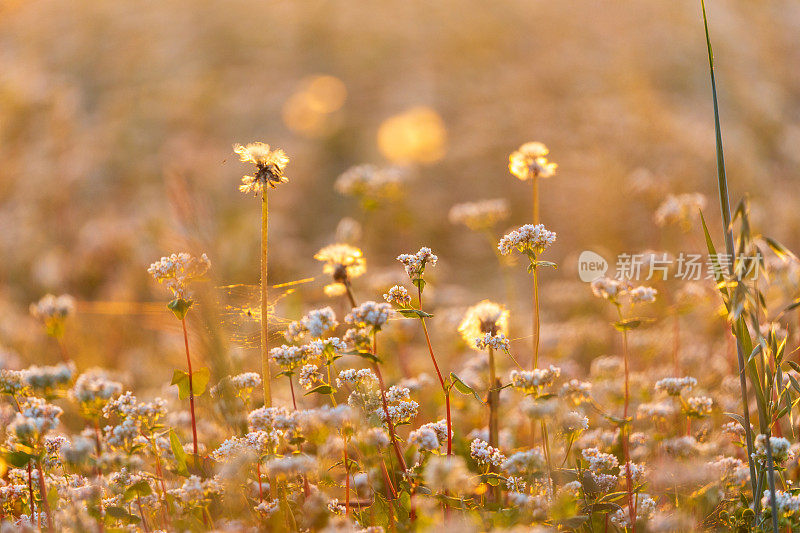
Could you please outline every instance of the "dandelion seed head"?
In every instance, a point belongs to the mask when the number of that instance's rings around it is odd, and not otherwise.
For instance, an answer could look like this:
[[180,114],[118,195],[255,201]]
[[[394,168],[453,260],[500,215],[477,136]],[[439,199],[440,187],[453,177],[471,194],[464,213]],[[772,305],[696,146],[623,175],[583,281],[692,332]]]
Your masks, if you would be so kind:
[[509,156],[509,170],[511,174],[524,181],[535,177],[548,178],[554,176],[558,164],[550,162],[547,158],[549,150],[542,142],[528,142],[521,146]]
[[254,176],[243,176],[239,191],[248,194],[264,193],[266,187],[274,188],[280,183],[285,183],[289,181],[284,175],[284,171],[289,161],[288,157],[282,149],[271,150],[270,146],[261,142],[255,142],[243,146],[238,144],[234,145],[234,152],[239,155],[240,161],[252,163],[256,166],[256,172]]

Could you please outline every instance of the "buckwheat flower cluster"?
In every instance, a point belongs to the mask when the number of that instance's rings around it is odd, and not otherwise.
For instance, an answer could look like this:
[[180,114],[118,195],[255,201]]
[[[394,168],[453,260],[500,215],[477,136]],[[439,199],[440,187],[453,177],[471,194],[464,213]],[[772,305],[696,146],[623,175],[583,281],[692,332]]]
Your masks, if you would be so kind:
[[222,495],[224,491],[223,485],[215,478],[202,479],[198,476],[192,475],[184,482],[180,488],[167,491],[184,505],[189,507],[202,506],[208,500]]
[[643,286],[639,286],[630,290],[629,293],[630,299],[632,304],[645,303],[650,303],[654,302],[658,291],[651,287]]
[[570,400],[576,405],[580,405],[591,401],[592,383],[587,381],[581,381],[577,379],[571,379],[571,380],[563,384],[561,390],[561,395]]
[[637,414],[638,418],[646,420],[665,420],[675,414],[675,408],[671,401],[659,401],[661,402],[649,403],[642,403],[637,408]]
[[601,298],[615,302],[630,289],[630,284],[625,280],[618,280],[606,277],[601,277],[591,282],[591,288],[594,295]]
[[267,465],[267,470],[271,476],[287,477],[306,474],[314,470],[317,465],[315,457],[300,453],[295,454],[274,458],[268,461]]
[[530,476],[538,474],[544,471],[546,464],[544,454],[538,449],[531,449],[513,453],[501,463],[501,470],[511,476]]
[[384,300],[390,304],[394,304],[402,308],[407,308],[411,307],[411,298],[406,288],[399,285],[393,285],[383,296]]
[[51,294],[47,294],[36,303],[32,303],[29,309],[32,316],[43,323],[47,329],[49,334],[55,336],[59,336],[63,331],[63,321],[75,312],[75,301],[73,297],[69,295],[65,295],[55,296]]
[[261,407],[250,412],[247,418],[250,431],[270,431],[275,429],[283,431],[294,431],[297,427],[297,414],[282,407]]
[[256,388],[261,386],[262,382],[261,376],[255,372],[246,372],[231,377],[231,383],[233,387],[240,390],[243,389],[247,390],[251,392]]
[[688,392],[697,385],[697,380],[692,377],[675,378],[671,377],[669,378],[664,378],[656,382],[655,387],[655,391],[663,391],[672,396],[680,396],[684,390]]
[[491,446],[484,440],[477,438],[470,443],[470,456],[482,465],[489,465],[497,467],[500,467],[506,459],[506,458],[498,449]]
[[425,424],[416,430],[412,431],[409,435],[409,443],[417,446],[420,451],[438,451],[447,441],[447,427],[446,420],[439,420],[439,421]]
[[302,365],[307,361],[310,351],[307,346],[296,346],[282,345],[270,350],[270,356],[273,360],[277,364],[286,371],[290,371]]
[[298,321],[292,322],[288,327],[284,335],[287,341],[294,342],[306,335],[316,339],[323,337],[337,327],[339,323],[336,319],[336,314],[330,306],[310,311]]
[[482,337],[487,333],[494,335],[501,333],[507,336],[509,313],[505,307],[487,300],[484,300],[469,308],[465,314],[457,330],[461,335],[464,341],[472,347],[478,349],[475,343],[475,340]]
[[689,397],[686,402],[687,403],[686,410],[688,416],[699,418],[705,417],[711,414],[713,403],[713,399],[708,397],[700,396],[696,397]]
[[389,303],[379,303],[372,301],[368,301],[354,308],[345,316],[345,321],[357,327],[366,328],[370,328],[373,330],[379,330],[394,315],[394,311]]
[[111,380],[106,377],[105,372],[99,369],[93,369],[79,376],[70,392],[70,396],[80,404],[82,411],[90,417],[98,416],[106,404],[113,398],[122,393],[122,384]]
[[[776,506],[780,514],[784,515],[789,514],[800,513],[800,495],[796,495],[789,492],[785,492],[780,490],[775,491]],[[762,507],[766,510],[771,509],[771,493],[769,489],[765,490],[761,501]]]
[[340,371],[336,381],[337,387],[341,388],[347,385],[355,388],[367,386],[371,386],[378,382],[377,377],[371,369],[347,369]]
[[26,379],[26,375],[25,371],[10,370],[4,369],[0,371],[0,392],[12,396],[16,396],[24,392],[28,386]]
[[148,271],[154,279],[168,288],[176,299],[190,300],[191,296],[188,290],[188,286],[191,281],[201,278],[210,268],[211,264],[206,254],[202,254],[199,258],[193,256],[185,252],[163,257],[149,266]]
[[73,363],[61,364],[54,366],[39,366],[33,365],[22,371],[24,379],[27,385],[37,392],[49,392],[55,389],[69,385],[75,372],[75,367]]
[[467,468],[463,458],[455,455],[447,456],[443,455],[439,456],[433,455],[426,464],[423,472],[423,476],[426,485],[433,491],[439,493],[445,492],[451,494],[469,494],[475,486],[475,482],[473,477]]
[[63,412],[61,408],[55,405],[48,403],[43,399],[39,398],[27,398],[25,403],[21,406],[21,411],[16,414],[14,419],[8,427],[8,434],[15,434],[22,442],[31,443],[35,443],[49,431],[54,429],[58,426],[60,417]]
[[399,193],[402,189],[403,184],[409,180],[410,175],[407,170],[397,166],[380,167],[370,164],[364,164],[351,167],[339,176],[334,185],[335,189],[340,193],[345,195],[362,196],[372,198],[391,197]]
[[549,178],[556,174],[557,164],[549,161],[547,157],[549,150],[542,142],[529,142],[520,146],[519,149],[511,153],[509,157],[509,172],[521,180],[528,180],[534,177]]
[[510,377],[513,387],[518,390],[528,393],[536,392],[540,387],[549,386],[560,376],[561,369],[552,365],[548,369],[521,370],[512,370]]
[[266,500],[260,503],[254,507],[254,510],[260,515],[265,518],[268,518],[278,511],[280,506],[280,503],[278,499],[274,499],[270,500]]
[[323,377],[316,364],[305,364],[300,370],[298,376],[298,381],[301,387],[307,390],[311,390],[315,387],[324,383]]
[[[410,399],[410,392],[406,387],[392,386],[385,392],[385,397],[387,404],[387,409],[393,425],[408,423],[417,415],[419,408],[419,404],[415,401]],[[382,423],[386,424],[386,414],[382,405],[376,408],[375,413]]]
[[719,456],[715,460],[708,463],[709,468],[713,471],[713,474],[719,478],[723,484],[730,485],[737,487],[743,485],[749,481],[750,474],[748,465],[740,459],[732,457]]
[[254,176],[245,175],[242,179],[242,183],[239,187],[240,192],[248,194],[264,193],[265,187],[275,188],[280,183],[285,183],[289,181],[284,175],[284,171],[289,161],[288,157],[284,151],[280,149],[271,150],[270,145],[260,142],[255,142],[243,146],[238,144],[234,145],[234,152],[239,155],[240,161],[252,163],[256,166],[256,171]]
[[498,249],[504,256],[516,250],[527,255],[531,255],[535,256],[541,253],[555,242],[557,233],[547,230],[543,224],[526,224],[507,234],[499,240]]
[[422,247],[416,254],[402,254],[397,257],[397,260],[404,265],[406,272],[411,280],[417,280],[423,277],[426,266],[435,266],[439,258],[427,247]]
[[565,414],[560,421],[562,433],[567,435],[571,435],[582,431],[588,429],[589,425],[589,421],[587,417],[575,411],[572,411]]
[[672,195],[668,195],[666,199],[659,205],[654,215],[655,222],[660,228],[670,224],[679,224],[682,228],[686,230],[690,229],[692,219],[698,215],[700,211],[705,208],[707,202],[704,195],[697,193],[688,193],[690,194]]
[[689,457],[695,455],[698,451],[698,442],[693,436],[683,436],[662,441],[663,450],[670,455],[677,457]]
[[[637,520],[647,520],[651,518],[655,512],[657,505],[655,501],[645,493],[638,496],[638,502],[635,507]],[[625,530],[631,527],[630,520],[630,509],[626,506],[611,514],[611,521],[614,525],[622,530]]]
[[503,333],[498,333],[496,336],[489,333],[485,333],[482,337],[476,338],[474,342],[476,347],[481,350],[485,350],[489,348],[496,350],[508,351],[510,347],[510,342]]
[[597,448],[587,448],[581,451],[581,454],[584,460],[588,462],[588,469],[594,472],[601,472],[611,470],[619,466],[618,460],[614,455],[602,452]]
[[621,482],[627,478],[628,470],[630,470],[631,478],[632,482],[637,483],[643,481],[646,470],[645,466],[642,464],[633,463],[629,462],[624,464],[620,466],[620,471],[618,476]]
[[[773,460],[776,464],[780,464],[791,458],[791,442],[782,437],[770,437],[770,443]],[[752,457],[759,462],[762,466],[766,464],[767,459],[766,446],[766,434],[758,434],[754,443],[754,452]]]
[[458,204],[451,207],[448,217],[450,222],[454,224],[461,224],[466,226],[473,231],[484,231],[492,228],[499,222],[508,218],[510,213],[508,202],[504,199],[492,199]]

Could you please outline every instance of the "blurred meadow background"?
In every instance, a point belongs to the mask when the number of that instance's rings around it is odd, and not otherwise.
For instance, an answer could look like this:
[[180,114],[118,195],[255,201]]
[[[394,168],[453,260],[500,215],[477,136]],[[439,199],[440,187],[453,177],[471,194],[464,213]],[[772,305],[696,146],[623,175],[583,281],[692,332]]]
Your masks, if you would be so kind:
[[[27,2],[7,0],[0,5],[0,127],[0,343],[31,361],[56,362],[26,307],[46,292],[73,294],[80,301],[78,317],[65,342],[82,344],[82,358],[146,376],[164,355],[151,347],[180,338],[158,333],[172,322],[142,303],[160,300],[162,290],[151,282],[145,268],[152,260],[173,250],[209,253],[214,285],[258,283],[259,207],[236,190],[242,170],[231,144],[261,140],[282,148],[290,155],[289,184],[271,196],[271,279],[275,284],[316,276],[281,301],[277,315],[296,317],[301,299],[324,302],[322,274],[312,255],[346,231],[364,251],[369,271],[358,289],[364,298],[380,298],[402,252],[430,245],[441,258],[431,293],[438,305],[460,306],[485,298],[501,299],[511,308],[519,336],[529,335],[528,277],[521,267],[507,271],[521,287],[518,301],[507,301],[491,246],[484,237],[447,221],[452,204],[486,198],[505,198],[511,215],[497,226],[496,235],[530,220],[530,187],[507,173],[507,155],[527,140],[545,141],[559,167],[557,176],[542,183],[542,221],[560,237],[549,254],[561,267],[544,278],[544,323],[565,320],[591,302],[590,292],[575,276],[576,255],[588,248],[611,260],[617,253],[666,248],[676,252],[703,242],[699,226],[688,241],[654,224],[654,211],[668,193],[703,192],[710,200],[705,210],[711,228],[718,228],[712,111],[702,28],[696,2],[653,1],[641,2],[378,2],[318,1],[288,2],[203,1]],[[753,220],[791,248],[800,244],[797,168],[800,157],[800,81],[797,39],[800,5],[787,1],[715,1],[712,28],[719,73],[723,127],[733,199],[750,194]],[[336,192],[333,182],[348,167],[362,163],[410,165],[413,176],[398,195],[364,209],[359,200]]]

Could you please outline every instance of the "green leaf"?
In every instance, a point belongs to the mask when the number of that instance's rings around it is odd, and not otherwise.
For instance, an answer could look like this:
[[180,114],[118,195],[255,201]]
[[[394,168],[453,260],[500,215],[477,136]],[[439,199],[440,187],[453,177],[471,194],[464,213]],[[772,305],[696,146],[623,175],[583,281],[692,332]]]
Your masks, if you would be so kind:
[[420,292],[424,291],[424,290],[426,283],[424,279],[420,278],[412,280],[412,284],[417,287]]
[[538,261],[534,261],[534,263],[538,268],[538,266],[549,267],[556,269],[557,269],[557,264],[553,262],[547,261],[540,261],[536,260]]
[[450,376],[452,384],[457,390],[463,394],[467,395],[472,394],[480,403],[485,404],[481,397],[470,387],[465,383],[455,374],[451,371]]
[[396,311],[406,318],[432,318],[433,315],[418,309],[399,309]]
[[333,392],[333,388],[330,385],[324,384],[318,386],[313,389],[308,391],[303,395],[306,396],[315,393],[325,395],[329,395]]
[[124,508],[116,506],[109,506],[105,508],[106,516],[111,518],[117,520],[121,521],[126,524],[136,524],[140,522],[139,518],[129,513]]
[[188,312],[189,309],[192,305],[193,301],[178,298],[173,300],[167,304],[167,306],[179,320],[183,320]]
[[3,453],[3,457],[6,462],[17,468],[22,468],[28,465],[30,461],[36,459],[35,455],[19,450],[12,451],[8,451]]
[[654,322],[654,319],[648,318],[638,317],[640,318],[632,318],[626,319],[613,323],[613,326],[619,331],[633,330],[643,325],[648,324]]
[[203,367],[196,371],[192,373],[192,381],[194,392],[195,397],[200,397],[206,391],[210,378],[210,369],[206,367]]
[[187,465],[187,455],[177,435],[174,430],[170,430],[169,436],[170,446],[176,461],[176,470],[178,474],[185,477],[189,476]]
[[146,480],[142,480],[127,488],[125,492],[123,497],[125,501],[131,501],[138,498],[147,496],[151,494],[152,490],[149,484]]

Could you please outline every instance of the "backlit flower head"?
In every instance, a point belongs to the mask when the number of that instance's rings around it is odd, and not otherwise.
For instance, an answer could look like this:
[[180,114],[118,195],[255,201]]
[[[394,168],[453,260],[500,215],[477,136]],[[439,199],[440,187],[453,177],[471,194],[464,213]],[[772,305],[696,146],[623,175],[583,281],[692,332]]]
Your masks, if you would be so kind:
[[508,323],[509,313],[505,307],[487,300],[484,300],[469,308],[463,318],[458,330],[465,342],[469,344],[472,348],[477,348],[476,339],[482,338],[488,333],[494,336],[501,333],[504,335],[508,335]]
[[663,227],[672,224],[677,224],[685,231],[690,230],[692,221],[706,205],[707,201],[704,195],[697,193],[688,193],[690,194],[672,195],[668,195],[666,199],[660,204],[656,211],[654,216],[655,222],[658,226]]
[[407,169],[398,166],[380,167],[370,164],[364,164],[351,167],[338,177],[334,186],[339,193],[346,195],[358,196],[371,199],[386,198],[392,198],[397,196],[401,193],[403,184],[409,180],[410,174]]
[[366,261],[361,250],[348,244],[339,243],[326,246],[320,250],[314,255],[314,259],[323,262],[323,273],[331,275],[334,282],[325,287],[325,291],[328,296],[345,293],[346,285],[351,280],[362,275],[366,272]]
[[547,230],[543,224],[526,224],[507,234],[499,241],[498,248],[502,255],[506,255],[516,250],[526,254],[538,255],[555,242],[557,233]]
[[518,150],[513,152],[509,157],[509,171],[520,180],[528,180],[534,177],[548,178],[553,176],[557,168],[557,164],[551,162],[546,158],[550,151],[545,145],[539,142],[529,142],[522,145]]
[[274,189],[279,183],[289,182],[283,173],[289,159],[283,150],[279,149],[271,150],[269,145],[259,142],[255,142],[243,146],[238,144],[234,145],[234,152],[238,154],[242,162],[249,162],[255,164],[256,172],[254,176],[243,176],[239,191],[246,193],[262,194],[266,185]]
[[188,253],[183,252],[164,257],[150,265],[148,272],[160,283],[164,284],[173,294],[176,299],[191,300],[191,295],[187,287],[191,281],[201,278],[210,268],[211,264],[206,254],[202,254],[199,258],[193,256]]
[[402,308],[407,308],[411,306],[411,298],[407,290],[403,287],[399,285],[393,285],[383,296],[386,302],[395,304]]
[[508,202],[504,199],[491,199],[457,204],[451,207],[448,217],[451,223],[456,224],[462,224],[474,231],[482,231],[487,230],[493,227],[499,222],[509,217],[509,209]]
[[371,328],[375,330],[380,329],[395,313],[390,304],[386,303],[379,303],[372,301],[367,301],[357,307],[353,308],[349,314],[344,318],[346,322],[362,328]]

